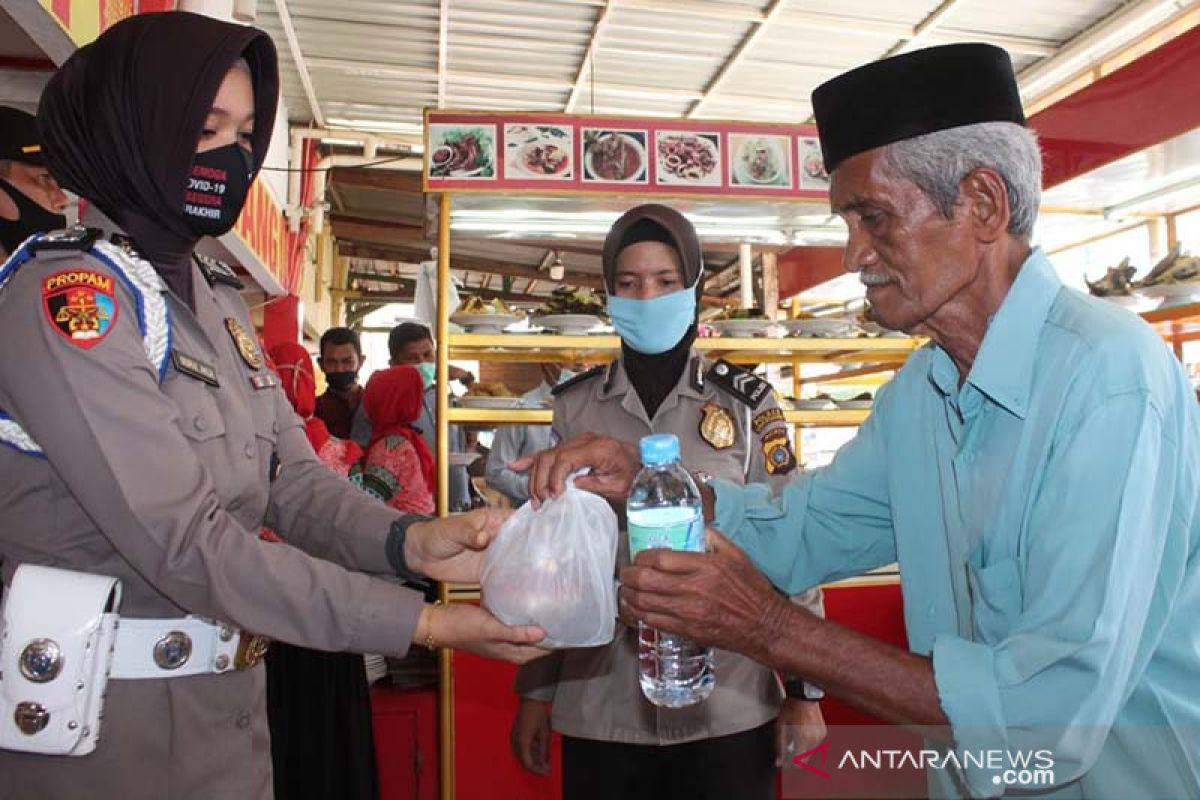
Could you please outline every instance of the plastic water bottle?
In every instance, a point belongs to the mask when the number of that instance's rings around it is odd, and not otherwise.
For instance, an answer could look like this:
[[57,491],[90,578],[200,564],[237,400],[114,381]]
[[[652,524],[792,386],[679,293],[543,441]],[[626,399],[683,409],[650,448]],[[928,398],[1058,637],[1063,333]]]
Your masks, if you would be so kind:
[[[705,550],[705,532],[700,492],[690,475],[680,464],[679,439],[671,433],[642,437],[640,447],[643,468],[634,480],[627,503],[628,528],[631,559],[645,548],[661,548],[697,552]],[[639,668],[641,689],[648,700],[658,706],[680,708],[704,701],[715,688],[713,651],[678,636],[661,632],[639,623]]]

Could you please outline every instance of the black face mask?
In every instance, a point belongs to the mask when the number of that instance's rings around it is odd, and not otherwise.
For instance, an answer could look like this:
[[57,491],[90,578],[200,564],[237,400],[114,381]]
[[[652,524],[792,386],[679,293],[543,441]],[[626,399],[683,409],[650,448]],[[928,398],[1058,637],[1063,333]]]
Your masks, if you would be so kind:
[[65,216],[48,211],[7,181],[0,178],[0,188],[11,197],[18,210],[17,220],[0,219],[0,245],[9,254],[14,253],[26,239],[35,234],[66,228],[66,220]]
[[345,391],[351,388],[356,381],[357,375],[357,371],[344,371],[340,372],[326,372],[325,377],[330,387],[338,391]]
[[195,155],[185,194],[183,212],[191,229],[200,235],[219,236],[229,231],[234,225],[243,208],[253,177],[253,156],[236,143]]

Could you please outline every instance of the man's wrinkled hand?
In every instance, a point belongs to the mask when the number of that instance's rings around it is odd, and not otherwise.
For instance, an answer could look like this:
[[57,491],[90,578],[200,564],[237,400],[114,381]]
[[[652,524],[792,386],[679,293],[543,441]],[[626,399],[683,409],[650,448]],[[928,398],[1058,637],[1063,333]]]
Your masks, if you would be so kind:
[[439,519],[415,523],[408,528],[404,550],[405,562],[410,570],[440,581],[467,583],[479,583],[486,549],[498,534],[504,522],[511,514],[512,510],[487,508]]
[[587,433],[553,447],[508,463],[509,467],[515,471],[529,473],[529,494],[536,509],[541,503],[558,496],[565,490],[567,477],[582,468],[590,468],[590,474],[576,478],[575,484],[578,488],[595,493],[610,499],[622,499],[626,497],[634,478],[641,467],[637,446],[607,437]]
[[622,617],[631,615],[646,625],[680,635],[698,642],[741,653],[765,662],[769,632],[789,603],[771,585],[742,551],[714,530],[709,529],[710,553],[679,552],[663,549],[649,549],[639,553],[633,565],[622,569],[619,597]]

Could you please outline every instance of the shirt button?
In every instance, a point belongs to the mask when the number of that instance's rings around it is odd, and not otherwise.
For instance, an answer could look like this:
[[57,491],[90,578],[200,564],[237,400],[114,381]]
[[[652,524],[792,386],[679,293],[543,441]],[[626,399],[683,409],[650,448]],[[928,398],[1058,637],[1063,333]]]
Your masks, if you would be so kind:
[[245,456],[249,459],[255,458],[256,451],[255,447],[253,443],[246,443],[244,450]]
[[202,432],[206,429],[207,425],[204,419],[200,416],[196,416],[193,421],[193,424],[196,431]]
[[249,713],[243,712],[236,718],[236,724],[238,728],[245,728],[249,727],[251,719]]

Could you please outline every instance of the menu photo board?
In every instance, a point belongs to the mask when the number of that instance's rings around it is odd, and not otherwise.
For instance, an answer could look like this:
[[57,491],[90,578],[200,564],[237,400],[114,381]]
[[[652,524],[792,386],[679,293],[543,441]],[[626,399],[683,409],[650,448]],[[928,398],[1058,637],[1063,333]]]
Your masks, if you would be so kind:
[[815,126],[509,112],[425,111],[425,191],[508,193],[518,190],[547,194],[597,194],[744,197],[750,199],[825,199],[830,182],[825,172]]

